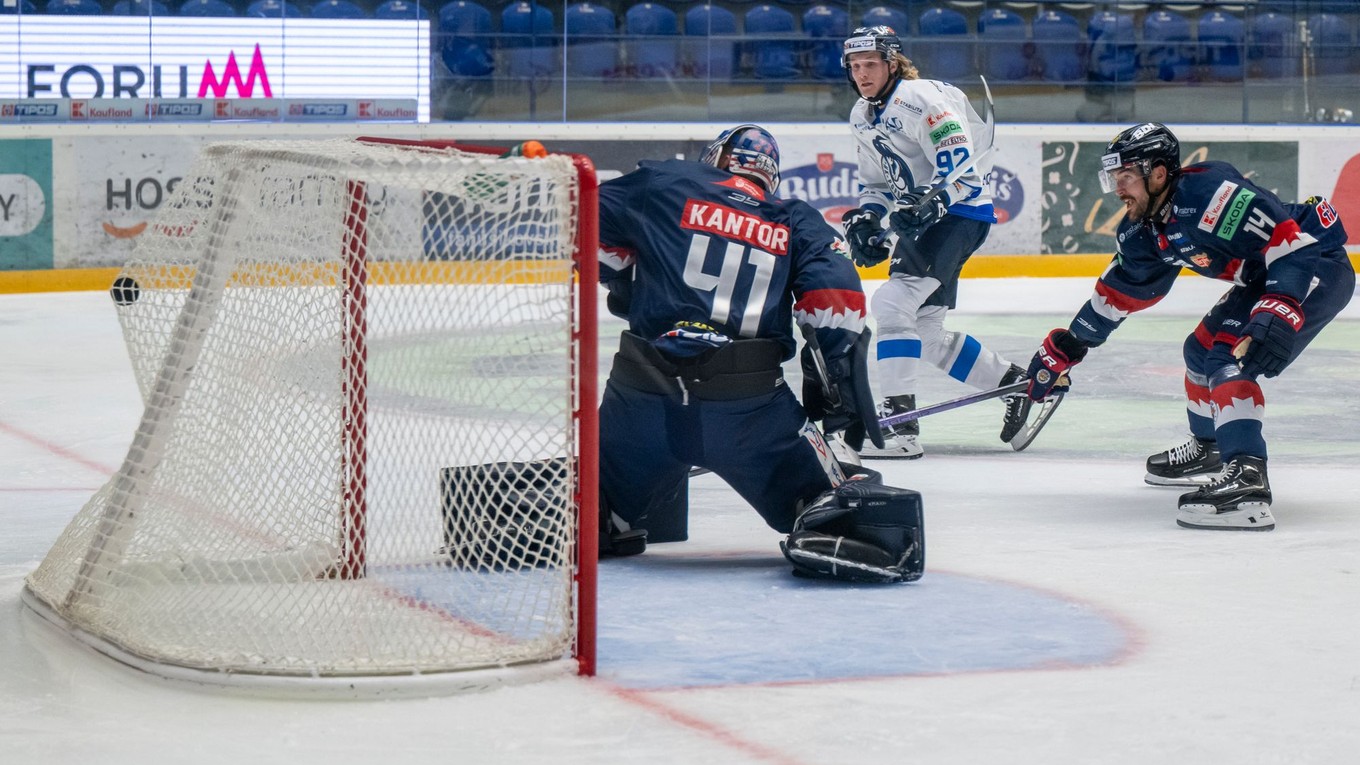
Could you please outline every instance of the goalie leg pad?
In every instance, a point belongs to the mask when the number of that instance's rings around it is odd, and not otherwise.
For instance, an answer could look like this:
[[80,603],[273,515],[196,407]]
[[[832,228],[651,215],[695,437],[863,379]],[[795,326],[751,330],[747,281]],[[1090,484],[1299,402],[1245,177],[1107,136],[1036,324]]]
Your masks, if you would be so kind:
[[820,496],[799,515],[793,531],[781,545],[784,555],[794,566],[795,574],[857,582],[912,582],[923,576],[925,555],[922,499],[918,492],[853,479]]

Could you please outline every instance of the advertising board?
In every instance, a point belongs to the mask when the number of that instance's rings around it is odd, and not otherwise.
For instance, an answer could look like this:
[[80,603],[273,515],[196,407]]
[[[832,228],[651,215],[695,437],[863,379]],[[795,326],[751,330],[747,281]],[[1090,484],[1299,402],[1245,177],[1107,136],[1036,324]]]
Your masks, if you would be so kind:
[[421,122],[429,119],[429,21],[286,19],[286,25],[271,19],[156,17],[150,26],[146,18],[26,15],[21,17],[3,14],[0,18],[0,38],[18,42],[0,54],[0,99],[368,99],[415,99]]

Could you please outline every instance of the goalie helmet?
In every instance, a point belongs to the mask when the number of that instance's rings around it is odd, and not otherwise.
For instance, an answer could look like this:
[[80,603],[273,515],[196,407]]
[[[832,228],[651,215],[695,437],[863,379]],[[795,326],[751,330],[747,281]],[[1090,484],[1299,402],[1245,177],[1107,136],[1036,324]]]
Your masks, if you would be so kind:
[[765,188],[768,193],[775,194],[780,184],[779,149],[774,137],[766,130],[754,124],[743,124],[723,131],[705,150],[700,159],[704,163],[749,178]]
[[1180,151],[1179,142],[1171,131],[1163,124],[1148,122],[1122,131],[1108,145],[1101,161],[1100,180],[1103,191],[1108,194],[1116,189],[1115,171],[1132,170],[1145,179],[1156,166],[1160,165],[1166,168],[1169,175],[1173,176],[1180,171]]
[[[891,64],[897,56],[904,55],[900,38],[891,27],[884,25],[856,28],[844,42],[841,59],[841,63],[848,81],[858,94],[858,90],[850,67],[850,56],[857,53],[878,52],[885,62]],[[889,92],[901,76],[901,71],[889,78],[882,91],[869,101],[881,106],[884,95]]]

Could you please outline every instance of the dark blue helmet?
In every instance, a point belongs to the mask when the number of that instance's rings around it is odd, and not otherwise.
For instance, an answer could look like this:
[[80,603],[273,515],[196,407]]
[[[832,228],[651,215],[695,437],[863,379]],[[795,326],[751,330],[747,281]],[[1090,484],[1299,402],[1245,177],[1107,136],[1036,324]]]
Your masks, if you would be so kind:
[[775,194],[780,184],[780,158],[778,144],[769,132],[755,124],[743,124],[723,131],[705,150],[699,161],[748,178],[760,184],[770,194]]
[[1126,129],[1109,142],[1102,158],[1100,177],[1103,190],[1108,193],[1115,189],[1114,172],[1123,169],[1132,169],[1145,179],[1153,168],[1161,164],[1173,176],[1180,171],[1180,148],[1178,140],[1166,126],[1160,123],[1148,122]]

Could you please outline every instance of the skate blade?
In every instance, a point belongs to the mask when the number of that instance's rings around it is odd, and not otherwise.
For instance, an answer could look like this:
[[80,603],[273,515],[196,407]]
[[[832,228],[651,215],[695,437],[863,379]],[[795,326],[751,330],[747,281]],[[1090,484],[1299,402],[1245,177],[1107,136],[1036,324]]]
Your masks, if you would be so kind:
[[1008,442],[1014,451],[1022,451],[1032,442],[1056,411],[1064,396],[1062,391],[1051,395],[1038,404],[1037,411],[1032,407],[1031,418]]
[[1207,485],[1221,476],[1222,470],[1217,472],[1200,474],[1179,478],[1173,478],[1147,473],[1144,480],[1146,484],[1155,486],[1178,487],[1191,487]]
[[863,459],[888,460],[911,460],[918,459],[924,456],[924,452],[908,453],[897,450],[887,450],[880,452],[867,447],[861,451],[859,456]]
[[1206,530],[1253,531],[1269,531],[1275,529],[1275,521],[1267,503],[1257,502],[1245,502],[1238,504],[1238,510],[1218,513],[1213,504],[1187,504],[1181,506],[1176,523],[1183,528]]

